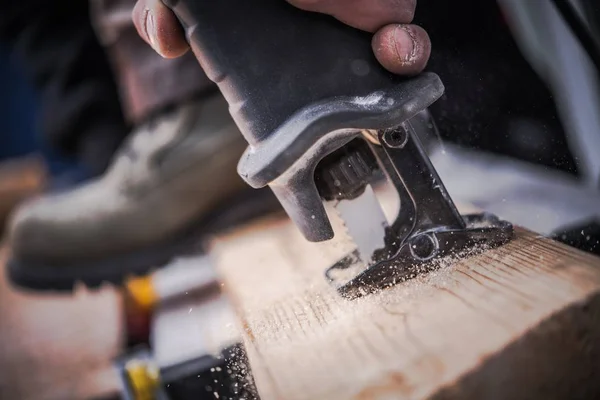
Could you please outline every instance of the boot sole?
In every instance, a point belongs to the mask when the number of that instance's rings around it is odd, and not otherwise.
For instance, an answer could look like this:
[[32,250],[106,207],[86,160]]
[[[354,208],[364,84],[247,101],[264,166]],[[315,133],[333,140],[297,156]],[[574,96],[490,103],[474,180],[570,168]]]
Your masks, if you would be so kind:
[[126,279],[131,277],[142,276],[154,269],[161,268],[165,266],[178,256],[202,253],[202,249],[196,247],[192,244],[188,244],[182,243],[164,243],[153,245],[151,250],[140,251],[129,254],[125,254],[115,258],[66,266],[57,266],[36,264],[24,262],[14,258],[9,260],[7,264],[8,279],[14,284],[24,289],[30,289],[36,291],[48,291],[71,292],[78,283],[92,289],[97,288],[104,284],[111,284],[117,286],[122,285]]
[[121,286],[126,279],[144,275],[153,270],[167,266],[170,262],[179,257],[202,254],[204,252],[203,243],[205,238],[227,229],[231,228],[282,209],[270,190],[252,190],[232,200],[214,212],[209,217],[205,217],[162,242],[156,243],[144,249],[105,259],[70,265],[44,265],[22,261],[16,258],[8,259],[6,271],[9,281],[22,289],[38,291],[72,292],[79,283],[93,290],[105,284]]

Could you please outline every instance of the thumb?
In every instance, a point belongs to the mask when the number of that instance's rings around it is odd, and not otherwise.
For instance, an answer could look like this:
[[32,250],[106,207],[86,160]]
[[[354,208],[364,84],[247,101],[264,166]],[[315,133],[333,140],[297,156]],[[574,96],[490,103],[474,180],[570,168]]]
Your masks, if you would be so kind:
[[430,56],[431,50],[431,46],[430,39],[426,31],[418,26],[414,25],[391,24],[382,28],[374,35],[372,43],[374,52],[376,57],[383,67],[396,74],[408,76],[420,73],[426,66]]
[[132,14],[133,22],[139,35],[160,55],[165,58],[176,58],[186,53],[189,48],[188,44],[185,39],[183,29],[172,10],[170,9],[159,0],[138,0],[134,7]]

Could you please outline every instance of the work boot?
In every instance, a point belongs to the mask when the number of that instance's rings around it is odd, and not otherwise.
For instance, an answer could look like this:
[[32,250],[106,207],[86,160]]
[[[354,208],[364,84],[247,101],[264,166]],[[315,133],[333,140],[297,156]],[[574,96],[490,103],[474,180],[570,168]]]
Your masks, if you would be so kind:
[[135,131],[116,156],[106,174],[98,179],[73,189],[45,195],[24,204],[13,216],[9,230],[13,259],[9,266],[10,276],[15,284],[40,290],[49,289],[62,290],[71,289],[76,281],[81,281],[88,286],[96,286],[105,281],[119,283],[127,274],[141,274],[152,268],[166,263],[188,246],[193,223],[200,220],[229,198],[248,188],[236,172],[237,163],[246,146],[246,142],[230,117],[227,103],[219,93],[202,100],[186,104],[145,124]]

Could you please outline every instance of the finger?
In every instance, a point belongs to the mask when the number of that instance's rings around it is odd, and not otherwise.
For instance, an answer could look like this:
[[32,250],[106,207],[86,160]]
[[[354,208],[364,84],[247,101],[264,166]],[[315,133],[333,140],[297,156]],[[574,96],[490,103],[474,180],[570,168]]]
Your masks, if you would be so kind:
[[418,74],[425,68],[430,57],[431,47],[430,39],[425,30],[418,26],[414,25],[391,24],[384,27],[377,32],[374,36],[372,42],[374,53],[376,57],[382,66],[391,72],[401,75],[409,76]]
[[328,14],[349,25],[362,30],[373,32],[388,24],[397,23],[407,24],[413,21],[416,4],[416,0],[287,0],[292,4],[299,8],[310,11],[314,11]]
[[186,53],[189,47],[185,39],[183,29],[173,12],[159,0],[138,0],[132,12],[132,18],[135,26],[140,36],[153,47],[154,50],[163,57],[168,58],[173,58],[178,57]]

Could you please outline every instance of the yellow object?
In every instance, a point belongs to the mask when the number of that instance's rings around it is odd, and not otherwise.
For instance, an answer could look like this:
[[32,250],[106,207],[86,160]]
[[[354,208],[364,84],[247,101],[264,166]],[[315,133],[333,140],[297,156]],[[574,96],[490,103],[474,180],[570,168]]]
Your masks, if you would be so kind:
[[158,369],[150,363],[138,360],[132,360],[127,363],[125,367],[134,396],[135,400],[154,400],[156,391],[160,384],[160,378]]
[[136,278],[129,280],[126,285],[127,290],[135,302],[145,310],[151,309],[159,301],[159,297],[154,288],[152,276],[148,274],[148,276]]

